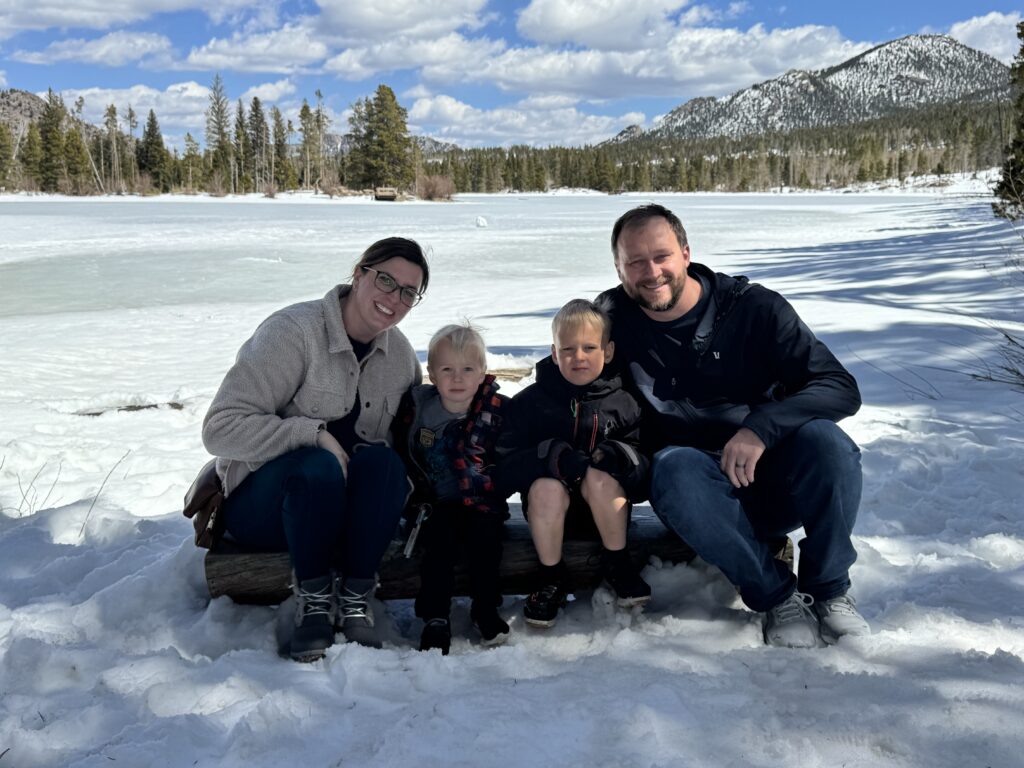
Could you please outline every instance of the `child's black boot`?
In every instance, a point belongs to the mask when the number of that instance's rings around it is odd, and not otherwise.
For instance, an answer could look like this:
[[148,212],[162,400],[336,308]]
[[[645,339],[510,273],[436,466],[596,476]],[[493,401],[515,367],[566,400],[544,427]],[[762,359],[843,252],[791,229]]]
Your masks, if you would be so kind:
[[556,623],[558,612],[566,603],[567,599],[565,566],[563,561],[559,561],[556,565],[552,566],[541,565],[540,582],[543,586],[538,590],[530,594],[524,606],[524,617],[527,624],[534,627],[547,628],[552,626]]
[[438,648],[444,656],[449,654],[451,642],[451,628],[449,618],[433,618],[426,621],[421,637],[419,651],[426,651]]
[[602,574],[606,583],[616,593],[617,603],[620,607],[628,608],[645,604],[651,599],[651,588],[640,575],[639,571],[633,563],[627,549],[613,551],[604,549],[602,553]]

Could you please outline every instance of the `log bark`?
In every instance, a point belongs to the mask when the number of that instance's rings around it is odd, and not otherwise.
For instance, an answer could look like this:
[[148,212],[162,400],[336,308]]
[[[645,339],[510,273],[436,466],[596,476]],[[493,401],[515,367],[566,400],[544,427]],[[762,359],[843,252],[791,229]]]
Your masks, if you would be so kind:
[[[239,603],[278,604],[289,595],[291,578],[289,559],[287,553],[245,553],[223,541],[207,554],[205,561],[206,578],[212,598],[227,595]],[[511,505],[512,518],[505,525],[504,550],[500,568],[502,594],[527,594],[537,588],[535,575],[539,565],[528,529],[518,505]],[[686,562],[694,557],[694,551],[676,535],[666,530],[649,507],[637,507],[633,510],[627,545],[637,566],[644,566],[652,556],[668,562]],[[381,565],[376,596],[380,599],[414,599],[419,589],[420,553],[406,559],[402,553],[403,542],[392,543]],[[567,538],[563,546],[563,558],[567,566],[572,590],[592,589],[599,584],[601,543],[598,539]],[[464,566],[456,569],[456,595],[468,595],[468,578]]]

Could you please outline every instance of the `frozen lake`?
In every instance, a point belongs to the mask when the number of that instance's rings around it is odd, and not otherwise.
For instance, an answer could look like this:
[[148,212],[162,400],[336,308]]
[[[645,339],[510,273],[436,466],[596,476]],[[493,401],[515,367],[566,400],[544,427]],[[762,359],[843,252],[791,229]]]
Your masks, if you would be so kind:
[[[300,758],[305,765],[526,767],[538,765],[719,768],[774,765],[951,768],[1018,765],[1024,748],[1024,471],[1024,396],[1006,385],[970,379],[999,363],[997,327],[1023,335],[1021,273],[1005,266],[1022,241],[992,217],[985,197],[932,194],[464,196],[445,204],[313,199],[52,199],[0,196],[0,766],[274,766]],[[420,627],[406,600],[379,609],[388,640],[383,651],[338,644],[316,665],[298,666],[273,654],[274,610],[209,600],[180,499],[205,456],[199,422],[239,345],[266,315],[287,303],[320,296],[347,276],[358,253],[376,238],[398,234],[417,239],[432,251],[429,295],[400,326],[423,356],[429,336],[442,324],[468,317],[484,327],[495,366],[526,366],[548,350],[550,316],[568,298],[593,295],[617,283],[607,238],[617,215],[651,199],[674,209],[687,225],[694,259],[780,290],[858,378],[866,405],[842,425],[864,449],[865,489],[855,537],[854,591],[874,634],[807,651],[763,647],[759,619],[737,602],[735,590],[709,565],[647,565],[655,599],[642,615],[616,611],[604,589],[578,595],[554,630],[538,633],[522,627],[522,599],[508,598],[502,611],[514,626],[510,645],[484,652],[471,637],[467,606],[456,606],[452,656],[415,652]],[[124,405],[158,405],[145,411],[118,411]]]

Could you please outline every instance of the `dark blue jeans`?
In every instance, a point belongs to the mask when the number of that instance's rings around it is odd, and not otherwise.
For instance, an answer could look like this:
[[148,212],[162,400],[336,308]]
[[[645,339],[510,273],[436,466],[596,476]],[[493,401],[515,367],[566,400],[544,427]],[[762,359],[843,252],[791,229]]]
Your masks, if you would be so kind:
[[409,490],[405,468],[399,456],[389,446],[363,446],[350,457],[347,482],[336,457],[326,450],[310,447],[295,450],[266,463],[247,477],[230,495],[224,505],[226,529],[242,548],[257,551],[288,551],[298,581],[324,576],[333,568],[348,577],[358,579],[372,578],[396,530]]
[[[746,488],[735,489],[719,468],[719,457],[697,449],[684,447],[667,447],[655,455],[652,466],[652,508],[666,525],[692,546],[703,559],[719,568],[739,590],[746,606],[761,613],[784,601],[796,588],[822,602],[845,593],[850,586],[849,569],[857,558],[850,538],[861,497],[862,479],[859,448],[834,422],[815,418],[763,454],[755,470],[755,481]],[[785,564],[773,558],[772,541],[802,526],[807,536],[800,541],[799,577],[794,576]]]

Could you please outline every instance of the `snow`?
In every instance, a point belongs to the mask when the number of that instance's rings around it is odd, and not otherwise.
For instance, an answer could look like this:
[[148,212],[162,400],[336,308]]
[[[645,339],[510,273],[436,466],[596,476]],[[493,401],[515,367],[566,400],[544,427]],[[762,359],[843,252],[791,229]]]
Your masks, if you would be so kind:
[[[1024,696],[1024,395],[1004,385],[969,378],[998,364],[998,327],[1023,335],[1020,275],[1004,265],[1024,244],[990,214],[982,180],[963,179],[952,187],[850,194],[461,196],[452,204],[397,204],[281,195],[277,200],[200,197],[80,200],[0,195],[0,766],[274,766],[300,759],[307,766],[838,766],[1020,766]],[[402,324],[421,356],[435,328],[466,316],[485,327],[494,367],[524,367],[548,350],[550,316],[568,298],[591,295],[616,283],[607,240],[616,215],[648,199],[664,203],[683,216],[697,260],[781,290],[858,377],[866,406],[842,425],[864,449],[865,491],[855,537],[854,591],[874,634],[814,650],[768,649],[761,642],[759,623],[712,566],[652,563],[644,570],[656,596],[644,614],[615,610],[606,591],[578,594],[554,630],[534,633],[521,622],[521,599],[505,599],[514,637],[506,647],[483,651],[471,634],[466,603],[456,602],[452,655],[420,654],[414,649],[420,626],[406,600],[379,606],[388,639],[382,651],[341,644],[315,665],[297,665],[274,655],[275,610],[209,599],[180,498],[204,459],[199,423],[238,346],[270,311],[292,301],[319,296],[344,276],[363,246],[388,233],[416,237],[433,251],[429,296]]]

